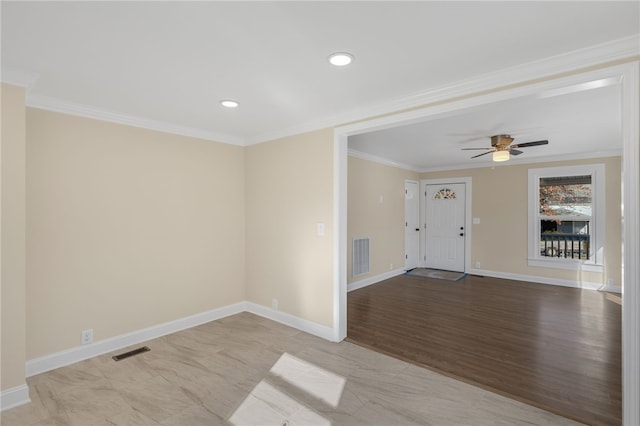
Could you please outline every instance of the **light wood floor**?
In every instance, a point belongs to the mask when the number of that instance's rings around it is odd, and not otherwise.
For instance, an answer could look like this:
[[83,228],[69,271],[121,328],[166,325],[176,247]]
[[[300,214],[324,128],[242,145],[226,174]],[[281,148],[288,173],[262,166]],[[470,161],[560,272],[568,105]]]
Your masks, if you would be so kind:
[[474,276],[455,282],[403,275],[348,293],[348,340],[423,366],[585,423],[614,425],[621,424],[621,308],[619,295],[586,290]]
[[249,313],[243,313],[143,343],[152,350],[115,363],[108,354],[28,378],[31,403],[1,413],[2,426],[97,425],[211,426],[216,425],[345,425],[372,426],[438,425],[571,426],[576,422],[347,342],[332,343]]

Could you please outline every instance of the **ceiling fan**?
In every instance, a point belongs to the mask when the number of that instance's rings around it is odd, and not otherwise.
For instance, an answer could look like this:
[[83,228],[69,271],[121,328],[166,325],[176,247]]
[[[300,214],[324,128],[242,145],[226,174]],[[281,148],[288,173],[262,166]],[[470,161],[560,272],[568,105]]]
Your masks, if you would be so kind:
[[493,161],[505,161],[509,160],[511,154],[514,155],[521,155],[523,152],[515,148],[522,148],[549,144],[548,140],[543,140],[510,145],[514,139],[509,135],[504,134],[500,135],[491,136],[491,148],[462,148],[462,150],[486,150],[486,152],[476,155],[470,158],[476,158],[493,152]]

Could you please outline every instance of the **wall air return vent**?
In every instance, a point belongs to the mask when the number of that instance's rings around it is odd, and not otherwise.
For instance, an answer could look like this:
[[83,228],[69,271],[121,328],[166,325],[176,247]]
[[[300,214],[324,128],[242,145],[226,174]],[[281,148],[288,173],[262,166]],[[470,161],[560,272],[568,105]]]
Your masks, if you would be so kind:
[[370,240],[368,236],[363,238],[353,238],[353,243],[352,275],[354,277],[369,273],[370,271]]

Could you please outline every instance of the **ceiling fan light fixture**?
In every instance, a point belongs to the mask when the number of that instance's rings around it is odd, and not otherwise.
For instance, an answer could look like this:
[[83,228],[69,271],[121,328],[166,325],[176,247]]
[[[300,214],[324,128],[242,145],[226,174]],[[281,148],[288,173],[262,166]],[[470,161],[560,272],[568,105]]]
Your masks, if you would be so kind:
[[505,150],[500,150],[493,152],[493,161],[496,162],[500,162],[507,161],[510,159],[510,155],[509,151]]

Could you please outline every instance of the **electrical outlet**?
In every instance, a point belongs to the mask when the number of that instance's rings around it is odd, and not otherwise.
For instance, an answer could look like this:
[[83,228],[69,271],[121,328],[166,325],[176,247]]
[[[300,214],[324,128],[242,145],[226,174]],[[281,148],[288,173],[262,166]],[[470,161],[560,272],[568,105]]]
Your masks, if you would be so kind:
[[390,263],[389,266],[389,270],[393,270],[393,263]]
[[93,339],[93,330],[91,329],[86,330],[82,331],[81,340],[82,345],[84,345],[92,343]]
[[274,298],[272,300],[272,309],[277,311],[278,309],[278,299]]
[[481,265],[479,261],[478,260],[475,264],[475,268],[478,269],[482,266]]

